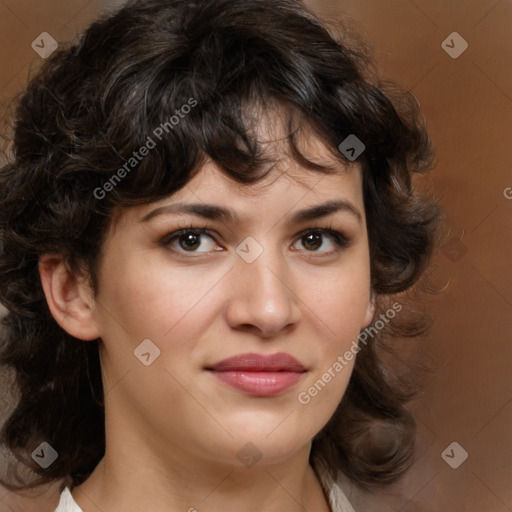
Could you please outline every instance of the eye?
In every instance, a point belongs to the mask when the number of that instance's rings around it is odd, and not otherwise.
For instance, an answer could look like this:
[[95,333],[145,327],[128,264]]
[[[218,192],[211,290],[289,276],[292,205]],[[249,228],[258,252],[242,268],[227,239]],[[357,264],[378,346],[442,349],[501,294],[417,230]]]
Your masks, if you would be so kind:
[[[320,228],[315,228],[302,233],[301,234],[298,242],[302,242],[303,247],[305,247],[307,252],[317,252],[329,254],[341,251],[341,250],[349,245],[349,240],[341,233],[332,229]],[[326,250],[318,250],[323,248]]]
[[[159,241],[161,245],[179,253],[207,253],[221,250],[207,227],[201,228],[196,228],[191,227],[173,232],[167,235]],[[300,242],[306,251],[312,253],[318,253],[327,255],[339,252],[349,246],[349,239],[339,232],[328,228],[313,228],[301,233],[294,245]]]
[[[169,246],[174,250],[180,252],[187,252],[192,253],[197,252],[201,253],[214,251],[214,247],[218,247],[211,235],[209,235],[205,228],[189,228],[171,233],[160,240],[160,245]],[[200,248],[204,250],[197,250]]]

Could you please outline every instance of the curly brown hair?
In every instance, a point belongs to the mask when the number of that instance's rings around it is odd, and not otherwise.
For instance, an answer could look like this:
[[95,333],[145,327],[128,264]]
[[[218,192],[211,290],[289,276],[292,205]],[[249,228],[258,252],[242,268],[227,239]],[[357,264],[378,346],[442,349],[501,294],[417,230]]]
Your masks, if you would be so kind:
[[[379,78],[368,45],[347,28],[331,29],[295,0],[136,0],[97,20],[74,42],[59,48],[38,70],[19,99],[14,117],[10,159],[0,170],[0,302],[7,308],[0,354],[0,365],[12,372],[16,401],[0,432],[0,445],[16,457],[2,483],[11,490],[27,488],[68,476],[76,486],[85,480],[105,454],[103,393],[98,348],[100,341],[84,342],[71,337],[52,319],[37,270],[41,254],[60,253],[73,273],[88,275],[94,293],[99,292],[98,265],[103,242],[116,210],[161,199],[185,186],[208,158],[239,183],[253,184],[270,172],[258,142],[243,121],[249,107],[277,104],[322,139],[341,163],[350,161],[337,147],[350,135],[355,135],[366,147],[357,160],[361,167],[370,251],[372,288],[377,295],[377,313],[382,312],[392,295],[412,289],[425,269],[434,248],[440,213],[436,200],[414,191],[413,176],[432,167],[433,149],[415,97],[392,82]],[[414,421],[405,404],[414,396],[415,385],[386,368],[385,352],[392,349],[393,336],[415,336],[426,328],[421,321],[404,324],[395,320],[370,339],[358,355],[348,388],[332,419],[313,440],[313,452],[324,456],[333,471],[340,469],[358,484],[390,483],[401,477],[413,461]],[[60,454],[56,462],[43,471],[29,454],[43,441],[48,441]],[[306,159],[297,148],[296,132],[290,127],[288,142],[293,158],[314,173],[334,172]],[[138,149],[161,134],[156,146],[119,180],[113,178]],[[171,120],[180,106],[192,103],[196,102],[175,125]],[[30,469],[36,478],[21,478],[19,468]]]

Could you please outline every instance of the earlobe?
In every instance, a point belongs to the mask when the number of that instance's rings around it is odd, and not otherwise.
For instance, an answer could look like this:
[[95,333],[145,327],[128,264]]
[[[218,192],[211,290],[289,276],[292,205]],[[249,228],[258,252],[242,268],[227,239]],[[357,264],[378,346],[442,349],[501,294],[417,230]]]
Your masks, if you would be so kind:
[[367,307],[367,309],[364,322],[364,328],[368,327],[371,323],[374,317],[376,307],[375,302],[375,294],[372,290],[371,294]]
[[40,256],[38,267],[43,289],[51,314],[59,325],[72,336],[84,340],[90,340],[97,339],[100,335],[93,313],[93,301],[89,292],[87,284],[84,279],[69,271],[60,255],[47,255]]

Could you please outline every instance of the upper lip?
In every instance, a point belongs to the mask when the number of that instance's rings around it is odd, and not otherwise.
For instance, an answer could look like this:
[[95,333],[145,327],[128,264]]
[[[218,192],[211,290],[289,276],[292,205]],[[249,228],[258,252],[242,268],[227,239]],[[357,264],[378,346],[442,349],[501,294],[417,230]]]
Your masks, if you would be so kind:
[[206,370],[223,371],[247,371],[276,372],[280,371],[299,372],[305,372],[305,368],[297,359],[290,355],[285,353],[278,353],[270,355],[265,355],[254,353],[246,353],[237,355],[223,360],[212,366],[208,366]]

